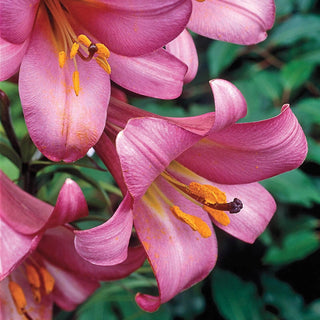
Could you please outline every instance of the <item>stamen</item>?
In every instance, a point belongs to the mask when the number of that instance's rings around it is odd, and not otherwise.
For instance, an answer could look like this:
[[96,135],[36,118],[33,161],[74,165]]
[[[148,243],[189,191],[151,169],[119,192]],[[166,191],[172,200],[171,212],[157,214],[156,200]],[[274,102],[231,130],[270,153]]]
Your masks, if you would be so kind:
[[23,290],[20,285],[19,285],[15,282],[11,280],[9,282],[9,289],[13,300],[17,310],[19,314],[23,315],[25,313],[25,309],[27,304],[25,296]]
[[103,68],[103,70],[107,72],[109,74],[111,74],[111,68],[107,60],[105,59],[107,58],[102,57],[98,56],[100,57],[96,57],[95,59],[99,66]]
[[224,226],[226,226],[230,224],[230,219],[228,215],[223,211],[213,209],[207,206],[203,206],[203,209],[211,215],[213,219]]
[[106,58],[109,58],[110,54],[110,52],[108,48],[103,44],[99,43],[97,43],[96,46],[98,50],[97,49],[97,54]]
[[70,54],[70,59],[73,59],[76,55],[78,52],[79,48],[79,44],[75,42],[74,42],[71,49]]
[[211,206],[212,204],[221,203],[225,203],[226,201],[226,197],[225,193],[220,190],[216,187],[209,185],[203,185],[199,183],[195,182],[191,182],[189,185],[189,191],[188,195],[191,191],[191,197],[192,197],[196,200],[205,205]]
[[64,68],[63,67],[65,64],[67,57],[66,53],[64,52],[66,51],[60,51],[59,54],[59,64],[60,68]]
[[88,48],[92,42],[90,41],[88,37],[82,34],[81,33],[78,37],[78,41],[82,44],[84,45]]
[[76,69],[76,71],[74,71],[73,76],[73,80],[74,90],[77,97],[79,94],[80,86],[79,77],[79,73]]
[[37,303],[40,303],[41,301],[41,291],[40,293],[41,282],[40,277],[35,267],[31,265],[27,264],[25,267],[26,269],[26,273],[29,284],[30,284],[34,299]]
[[41,266],[39,270],[42,278],[45,291],[45,292],[47,295],[51,293],[52,292],[54,287],[55,281],[53,277],[46,268],[42,267]]
[[33,286],[40,289],[41,283],[40,277],[35,267],[32,265],[27,264],[25,267],[26,269],[27,278],[29,283]]
[[226,226],[230,223],[230,219],[228,215],[225,211],[229,211],[231,214],[240,212],[243,207],[241,200],[236,198],[231,202],[227,203],[226,200],[226,194],[220,190],[216,187],[209,185],[203,185],[199,183],[195,182],[191,182],[188,186],[180,182],[173,177],[165,171],[161,175],[183,195],[190,197],[189,200],[193,201],[194,203],[199,205],[199,203],[203,205],[202,208],[211,215],[211,217],[221,224]]
[[179,219],[189,225],[194,231],[198,231],[200,235],[204,238],[206,238],[210,237],[212,233],[211,230],[207,224],[200,218],[196,216],[191,215],[184,212],[177,206],[173,206],[171,207],[170,208],[171,212]]

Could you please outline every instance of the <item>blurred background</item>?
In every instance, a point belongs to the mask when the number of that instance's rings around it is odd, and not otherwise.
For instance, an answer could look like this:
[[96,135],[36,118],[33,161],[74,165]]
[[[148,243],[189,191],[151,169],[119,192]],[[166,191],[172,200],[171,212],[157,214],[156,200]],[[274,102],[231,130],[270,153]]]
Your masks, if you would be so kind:
[[[194,36],[199,56],[199,71],[196,78],[184,88],[182,96],[172,102],[128,95],[131,104],[161,115],[182,117],[197,115],[214,110],[213,98],[208,81],[215,78],[221,78],[233,82],[245,96],[248,106],[248,114],[243,121],[247,122],[265,119],[279,114],[282,105],[289,103],[307,135],[309,150],[305,163],[298,169],[261,182],[272,194],[277,202],[277,211],[267,229],[252,246],[217,230],[219,253],[217,266],[205,280],[179,295],[152,314],[143,312],[134,302],[135,293],[139,291],[157,293],[156,282],[148,263],[126,279],[110,283],[102,283],[101,288],[86,302],[73,312],[66,312],[55,308],[54,320],[88,319],[93,320],[183,319],[248,320],[320,320],[320,112],[320,2],[315,0],[276,0],[277,15],[276,22],[266,41],[254,46],[241,46],[207,39],[200,36]],[[99,224],[109,218],[121,200],[121,193],[114,184],[111,175],[105,171],[103,165],[95,155],[89,156],[71,165],[54,164],[38,154],[27,133],[22,114],[17,85],[9,82],[1,82],[0,87],[10,97],[12,122],[23,151],[23,159],[18,158],[10,146],[3,127],[0,125],[1,168],[13,180],[18,180],[20,170],[24,181],[18,181],[22,186],[29,178],[35,182],[31,192],[53,204],[66,177],[71,177],[79,183],[89,204],[91,217],[75,223],[78,228],[88,228]]]

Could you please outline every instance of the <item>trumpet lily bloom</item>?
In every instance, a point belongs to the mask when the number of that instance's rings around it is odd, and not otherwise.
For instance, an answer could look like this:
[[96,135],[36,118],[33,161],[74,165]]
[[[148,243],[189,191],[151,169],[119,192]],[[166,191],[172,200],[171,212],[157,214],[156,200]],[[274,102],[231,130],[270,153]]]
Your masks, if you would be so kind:
[[[210,82],[215,98],[215,112],[191,118],[166,118],[154,115],[135,108],[119,100],[111,100],[105,131],[95,148],[97,152],[116,179],[125,196],[123,201],[125,210],[119,208],[112,224],[108,222],[94,229],[77,232],[75,242],[77,251],[86,259],[94,263],[108,265],[113,263],[113,257],[101,249],[112,244],[115,251],[115,241],[109,235],[110,230],[114,230],[115,220],[122,224],[122,242],[128,244],[129,234],[126,238],[124,230],[131,233],[131,218],[125,219],[125,215],[132,215],[134,227],[145,250],[157,280],[159,289],[159,297],[139,293],[136,297],[137,304],[145,310],[153,311],[180,292],[206,277],[215,265],[217,257],[217,243],[212,223],[238,239],[251,243],[264,231],[276,209],[275,203],[272,197],[257,181],[291,170],[299,166],[305,158],[307,150],[306,138],[297,120],[287,104],[283,107],[281,113],[276,117],[258,122],[238,124],[234,122],[246,115],[246,103],[240,91],[229,82],[222,80],[215,80]],[[119,255],[123,248],[123,244],[118,243]],[[125,127],[118,133],[117,128]]]
[[251,45],[263,41],[267,36],[266,31],[272,28],[275,18],[275,5],[274,0],[264,0],[260,1],[250,0],[233,0],[227,1],[223,0],[219,1],[211,0],[192,0],[193,7],[191,16],[187,27],[192,31],[206,37],[218,40],[245,45]]
[[[275,5],[274,0],[269,0],[257,1],[253,0],[227,1],[205,0],[192,0],[193,7],[192,12],[187,28],[196,33],[209,38],[232,43],[244,45],[251,45],[263,41],[267,36],[266,31],[272,28],[275,18]],[[184,80],[185,83],[192,81],[196,75],[198,67],[198,58],[194,43],[192,38],[188,31],[184,30],[180,35],[168,44],[166,46],[167,51],[171,53],[186,64],[189,67]]]
[[71,0],[0,0],[0,28],[1,80],[6,80],[19,70],[19,91],[27,127],[32,139],[40,151],[51,160],[58,161],[63,160],[67,162],[74,161],[85,155],[89,148],[97,142],[104,129],[110,92],[110,78],[125,88],[141,94],[150,95],[161,98],[174,98],[181,94],[184,76],[187,69],[186,65],[162,48],[166,44],[180,34],[187,24],[191,11],[191,2],[185,0],[145,1],[83,0],[79,1]]
[[53,302],[57,303],[62,309],[71,310],[84,301],[99,285],[99,280],[112,280],[122,278],[141,266],[145,258],[145,254],[141,248],[130,248],[127,259],[120,265],[112,267],[95,266],[82,259],[74,249],[74,229],[64,223],[87,215],[87,206],[83,195],[78,185],[68,178],[60,191],[55,208],[24,192],[6,177],[4,173],[0,170],[1,201],[0,206],[1,253],[0,266],[0,284],[1,318],[6,319],[51,319]]

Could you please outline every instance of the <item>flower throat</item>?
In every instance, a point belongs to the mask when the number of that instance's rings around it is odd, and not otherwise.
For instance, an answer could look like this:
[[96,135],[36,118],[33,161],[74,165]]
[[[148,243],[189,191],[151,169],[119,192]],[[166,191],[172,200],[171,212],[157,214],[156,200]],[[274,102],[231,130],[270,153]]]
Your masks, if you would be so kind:
[[110,52],[104,44],[100,43],[93,43],[85,34],[76,35],[70,24],[73,18],[60,0],[43,0],[52,28],[57,43],[58,51],[58,55],[57,59],[60,67],[62,69],[69,58],[73,61],[75,71],[73,73],[72,79],[74,92],[78,97],[80,90],[80,77],[77,64],[77,57],[84,61],[91,61],[93,58],[101,68],[109,74],[111,73],[111,68],[107,60],[110,56]]

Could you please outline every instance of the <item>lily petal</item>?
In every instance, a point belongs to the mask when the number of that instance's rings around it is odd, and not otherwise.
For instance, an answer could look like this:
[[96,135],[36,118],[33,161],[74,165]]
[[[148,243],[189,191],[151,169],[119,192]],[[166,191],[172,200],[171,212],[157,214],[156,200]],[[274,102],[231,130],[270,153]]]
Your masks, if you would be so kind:
[[214,124],[211,131],[219,131],[233,124],[241,118],[245,117],[247,113],[247,105],[245,99],[242,94],[233,84],[226,80],[216,79],[209,82],[214,96],[215,108],[215,119]]
[[74,229],[63,227],[58,227],[47,230],[43,236],[37,249],[46,260],[57,267],[83,278],[99,281],[107,281],[119,279],[125,277],[140,267],[146,258],[145,252],[142,247],[129,247],[127,259],[121,263],[113,266],[98,266],[84,260],[77,252],[74,245]]
[[225,192],[227,196],[227,201],[232,201],[235,197],[240,199],[245,207],[237,214],[229,214],[230,224],[226,226],[221,225],[213,219],[212,220],[218,227],[235,237],[241,240],[249,243],[253,243],[259,235],[260,236],[267,226],[276,210],[276,204],[271,194],[267,190],[257,183],[237,185],[222,185],[214,183],[214,185]]
[[[164,0],[160,2],[156,0],[144,1],[135,1],[125,0],[120,2],[113,0],[105,0],[93,2],[81,2],[72,0],[65,3],[70,12],[73,14],[74,18],[81,22],[82,26],[96,37],[99,41],[103,43],[114,53],[127,56],[135,56],[142,55],[160,48],[180,34],[186,25],[191,13],[191,2],[183,0]],[[123,42],[118,40],[123,38]]]
[[46,228],[58,226],[79,219],[79,218],[87,216],[89,212],[85,198],[78,184],[70,179],[66,179],[59,193],[56,204],[52,213],[45,227]]
[[40,240],[42,234],[36,235],[24,235],[18,232],[4,221],[1,217],[0,220],[1,248],[0,257],[0,281],[10,274],[31,251],[35,249]]
[[163,49],[160,49],[153,52],[137,57],[130,57],[118,55],[111,53],[109,60],[108,60],[112,68],[111,79],[119,85],[129,90],[144,95],[164,99],[171,99],[176,98],[181,94],[184,78],[187,71],[187,66],[173,55]]
[[8,42],[1,38],[0,39],[0,59],[1,63],[0,76],[0,81],[8,79],[18,71],[20,65],[24,55],[27,49],[29,44],[29,39],[20,44],[15,44]]
[[188,26],[192,31],[204,36],[214,39],[240,44],[248,45],[257,43],[263,41],[267,36],[266,31],[272,27],[275,17],[275,5],[273,0],[263,0],[259,1],[251,0],[222,0],[218,1],[212,0],[208,0],[201,2],[194,0],[192,1],[193,7],[192,14],[189,21]]
[[141,308],[147,311],[152,312],[156,310],[161,304],[168,301],[181,291],[191,286],[206,277],[213,268],[216,262],[217,256],[217,247],[216,238],[209,218],[203,210],[184,198],[170,186],[159,177],[155,183],[168,198],[176,205],[195,216],[200,217],[210,228],[212,233],[210,237],[206,238],[201,237],[199,233],[193,230],[185,223],[176,218],[170,211],[168,204],[162,201],[160,197],[148,195],[148,201],[142,199],[135,204],[134,209],[134,224],[139,237],[147,253],[149,261],[155,274],[158,283],[159,293],[159,297],[139,293],[136,297],[136,301]]
[[[38,16],[34,34],[31,40],[29,49],[22,62],[20,70],[19,88],[22,105],[29,134],[36,145],[43,154],[54,161],[63,160],[67,162],[74,161],[85,155],[88,150],[97,142],[104,129],[107,109],[110,93],[110,86],[109,75],[93,61],[88,62],[82,61],[77,64],[80,77],[80,90],[78,96],[74,92],[72,77],[74,69],[71,62],[67,62],[63,68],[59,68],[57,51],[54,45],[54,39],[49,28],[50,24],[46,15]],[[41,88],[40,92],[37,88]]]
[[185,150],[189,148],[201,138],[197,135],[183,129],[174,124],[162,119],[147,118],[139,119],[131,119],[124,130],[119,133],[116,140],[116,144],[122,168],[124,178],[129,191],[133,197],[138,198],[144,194],[153,181],[169,164],[173,160],[181,153]]
[[0,187],[1,191],[0,212],[0,218],[7,224],[17,232],[26,235],[31,235],[40,231],[44,226],[53,210],[53,206],[50,205],[36,198],[22,190],[16,185],[0,170]]
[[71,310],[75,309],[78,305],[86,300],[99,286],[98,281],[91,281],[83,278],[77,275],[59,268],[51,264],[44,260],[45,267],[54,278],[55,280],[55,285],[52,294],[53,299],[59,306],[65,310]]
[[127,190],[123,177],[120,164],[118,155],[114,144],[107,135],[108,134],[103,133],[99,140],[94,148],[97,153],[99,157],[104,163],[115,180],[120,189],[122,194],[126,194]]
[[235,184],[256,182],[296,168],[304,161],[307,151],[307,144],[305,136],[301,127],[288,105],[285,105],[279,115],[273,118],[267,120],[249,123],[235,124],[222,131],[212,133],[209,137],[203,139],[181,155],[179,156],[178,161],[193,171],[209,180],[227,184]]
[[131,205],[132,201],[130,195],[127,195],[123,200],[114,215],[105,223],[97,227],[89,229],[89,230],[75,231],[75,247],[80,256],[86,260],[94,264],[108,266],[117,264],[123,262],[127,257],[127,250],[131,234],[133,221],[132,216]]
[[[174,162],[167,168],[167,172],[183,183],[188,185],[192,182],[196,182],[205,185],[211,185],[217,188],[226,194],[227,202],[231,202],[236,198],[241,200],[243,207],[240,212],[232,214],[228,212],[225,213],[229,216],[230,222],[227,226],[222,225],[210,216],[211,220],[220,228],[237,238],[246,242],[253,243],[258,236],[264,231],[276,210],[276,205],[274,199],[268,191],[258,183],[229,185],[231,184],[219,184],[214,181],[210,181],[181,166],[181,164]],[[192,208],[190,201],[183,204],[187,209],[189,206],[193,213],[195,209]]]
[[192,37],[189,32],[185,29],[179,36],[166,45],[166,50],[175,56],[184,63],[188,66],[188,70],[186,74],[184,79],[184,83],[188,83],[192,81],[195,77],[197,73],[198,67],[198,57],[196,48]]
[[16,44],[20,44],[24,42],[29,37],[34,23],[35,17],[39,4],[40,0],[14,0],[8,1],[4,0],[0,0],[0,14],[1,18],[0,23],[0,33],[2,38],[9,42]]
[[[132,118],[147,117],[160,119],[165,120],[182,128],[195,134],[203,136],[207,134],[212,128],[213,124],[215,120],[215,116],[214,112],[208,113],[202,115],[191,117],[178,118],[172,117],[163,117],[133,106],[128,104],[125,102],[115,98],[111,98],[108,109],[108,115],[107,122],[114,124],[120,127],[125,127],[128,121]],[[154,131],[150,131],[150,135],[152,135]]]

